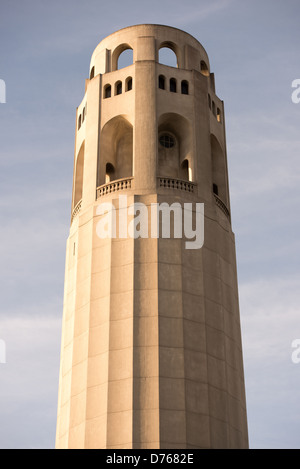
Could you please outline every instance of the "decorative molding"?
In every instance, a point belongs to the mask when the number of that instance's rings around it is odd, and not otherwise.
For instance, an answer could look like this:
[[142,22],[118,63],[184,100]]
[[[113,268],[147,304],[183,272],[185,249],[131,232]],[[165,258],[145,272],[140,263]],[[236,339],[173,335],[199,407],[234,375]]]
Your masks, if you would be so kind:
[[227,207],[223,201],[215,194],[214,195],[216,202],[216,204],[223,212],[227,217],[230,221],[230,213]]
[[78,214],[80,212],[82,203],[82,198],[76,205],[73,210],[71,218],[71,225],[74,219]]
[[96,197],[97,199],[102,196],[118,191],[122,190],[131,189],[133,177],[128,177],[130,178],[125,178],[113,181],[98,187],[96,191]]
[[193,193],[195,188],[196,184],[191,182],[173,178],[166,178],[160,177],[158,178],[159,182],[159,187],[182,190],[185,191]]

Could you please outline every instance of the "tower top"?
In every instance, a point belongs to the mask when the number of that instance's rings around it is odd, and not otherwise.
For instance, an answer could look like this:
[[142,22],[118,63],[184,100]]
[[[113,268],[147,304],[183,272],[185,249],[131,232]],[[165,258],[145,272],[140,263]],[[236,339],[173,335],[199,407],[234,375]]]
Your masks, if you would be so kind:
[[[180,69],[201,71],[201,62],[209,75],[209,59],[206,51],[199,41],[189,34],[182,30],[167,25],[151,24],[139,24],[120,29],[106,37],[100,42],[93,52],[90,64],[90,73],[93,76],[116,70],[118,57],[125,49],[133,49],[133,62],[144,60],[153,60],[158,62],[158,58],[159,50],[164,47],[170,48],[175,54],[177,58],[177,67]],[[150,38],[153,38],[152,44],[148,43]]]
[[103,39],[99,44],[100,45],[103,40],[106,39],[110,38],[115,35],[122,32],[132,30],[141,32],[147,30],[156,33],[163,30],[167,30],[177,32],[178,34],[188,36],[188,37],[193,39],[194,43],[195,42],[203,48],[202,44],[194,37],[190,34],[183,30],[182,29],[167,25],[161,24],[147,23],[143,23],[141,24],[131,25],[120,29],[110,34]]

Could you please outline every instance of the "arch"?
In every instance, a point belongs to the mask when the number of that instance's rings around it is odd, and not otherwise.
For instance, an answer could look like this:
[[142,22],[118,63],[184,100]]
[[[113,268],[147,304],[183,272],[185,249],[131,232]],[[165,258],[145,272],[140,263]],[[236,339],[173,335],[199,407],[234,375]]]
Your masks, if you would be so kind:
[[[192,181],[192,167],[193,163],[192,148],[192,127],[189,121],[181,115],[174,113],[167,113],[160,116],[158,123],[158,176],[176,178],[188,180]],[[174,139],[174,144],[164,146],[161,143],[161,137],[164,135],[168,135]],[[187,163],[183,162],[187,159]]]
[[80,113],[78,120],[78,131],[81,127],[82,123],[82,118]]
[[175,78],[170,78],[170,92],[172,92],[176,93],[177,91],[177,82]]
[[211,152],[212,170],[212,174],[213,192],[220,197],[226,205],[228,201],[227,194],[227,182],[225,156],[220,144],[216,137],[212,133],[210,138],[211,142]]
[[221,112],[219,108],[217,108],[217,116],[216,114],[217,120],[220,124],[221,122]]
[[189,95],[187,94],[189,94],[189,83],[185,80],[184,79],[181,83],[181,94]]
[[133,166],[133,127],[129,121],[125,116],[120,115],[113,118],[105,124],[101,132],[100,139],[100,162],[98,170],[98,179],[97,184],[98,186],[106,183],[109,175],[110,181],[111,181],[132,176]]
[[95,75],[95,67],[93,66],[90,72],[90,79],[93,79]]
[[165,76],[161,75],[159,75],[158,80],[158,85],[159,89],[161,89],[165,90]]
[[166,65],[171,67],[178,68],[178,56],[177,47],[174,43],[170,42],[165,42],[160,45],[160,47],[158,53],[158,62],[163,65]]
[[208,67],[205,61],[201,60],[200,64],[200,68],[201,74],[208,77],[210,75]]
[[112,71],[119,70],[133,64],[133,51],[132,47],[128,44],[121,44],[113,51],[112,56]]
[[133,84],[133,82],[132,77],[127,77],[125,81],[125,92],[132,90]]
[[121,81],[117,81],[115,84],[115,90],[114,94],[117,95],[123,94],[122,93],[122,83]]
[[74,198],[73,209],[77,204],[82,198],[83,183],[84,161],[85,146],[85,142],[83,142],[79,151],[76,161],[75,171],[74,188]]
[[112,85],[109,84],[105,85],[104,90],[104,99],[110,98],[111,96],[111,86]]

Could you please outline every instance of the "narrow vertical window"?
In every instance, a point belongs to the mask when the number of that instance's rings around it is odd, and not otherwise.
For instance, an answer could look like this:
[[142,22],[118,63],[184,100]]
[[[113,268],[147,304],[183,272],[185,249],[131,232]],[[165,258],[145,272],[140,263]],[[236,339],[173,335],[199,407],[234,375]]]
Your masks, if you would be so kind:
[[189,164],[188,160],[184,160],[181,165],[181,178],[184,180],[189,181]]
[[221,122],[221,112],[219,108],[217,108],[217,120],[220,124]]
[[208,94],[208,101],[209,109],[211,110],[212,109],[212,105],[211,98],[210,94]]
[[213,193],[217,195],[218,197],[218,191],[219,193],[218,189],[218,185],[214,183],[213,186]]
[[132,78],[130,77],[126,79],[126,87],[125,91],[129,91],[132,90]]
[[111,87],[110,85],[106,85],[104,92],[104,98],[110,98],[111,96]]
[[158,85],[160,90],[161,89],[165,90],[165,77],[162,75],[160,75],[158,81]]
[[90,73],[90,79],[93,79],[94,77],[95,71],[95,67],[93,66]]
[[187,81],[182,81],[181,84],[181,93],[187,95],[189,94],[189,86]]
[[116,83],[115,88],[115,95],[119,95],[122,94],[122,81],[121,83],[120,81]]
[[170,81],[170,92],[175,92],[175,94],[177,90],[176,89],[176,80],[173,78],[171,78]]
[[81,114],[78,119],[78,131],[81,127],[81,122],[82,124],[81,118]]
[[216,108],[215,103],[216,102],[212,101],[212,111],[215,116],[216,116]]
[[106,173],[105,182],[106,184],[110,182],[115,179],[115,170],[114,166],[110,163],[107,163],[106,166]]

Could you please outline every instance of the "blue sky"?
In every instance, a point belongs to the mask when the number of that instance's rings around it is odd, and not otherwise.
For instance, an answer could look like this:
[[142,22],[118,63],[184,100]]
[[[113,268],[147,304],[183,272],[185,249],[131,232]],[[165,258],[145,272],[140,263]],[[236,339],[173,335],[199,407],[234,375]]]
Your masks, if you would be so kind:
[[299,28],[300,0],[186,0],[122,1],[68,0],[47,2],[42,0],[0,0],[0,78],[6,81],[7,103],[0,105],[0,199],[1,221],[0,240],[1,272],[0,339],[5,340],[7,349],[7,364],[0,364],[0,448],[54,448],[55,433],[65,253],[70,216],[76,106],[81,102],[84,92],[84,80],[88,77],[90,57],[97,44],[107,35],[123,27],[143,23],[164,24],[182,29],[196,37],[206,49],[216,80],[217,94],[225,103],[228,160],[230,180],[232,219],[236,239],[250,444],[251,448],[300,448],[300,402],[298,396],[300,384],[300,366],[291,362],[292,341],[300,337],[300,241],[299,237],[300,175],[300,104],[291,102],[292,81],[300,77]]

